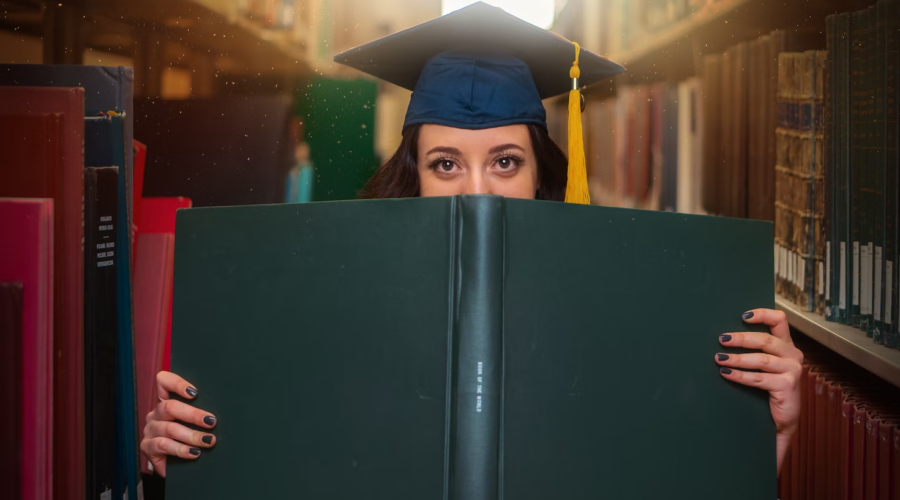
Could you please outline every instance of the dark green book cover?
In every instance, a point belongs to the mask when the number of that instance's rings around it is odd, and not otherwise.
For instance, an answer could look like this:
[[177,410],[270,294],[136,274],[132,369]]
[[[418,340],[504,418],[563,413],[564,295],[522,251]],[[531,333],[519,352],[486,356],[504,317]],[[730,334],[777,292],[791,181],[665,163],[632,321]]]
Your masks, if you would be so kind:
[[862,306],[864,302],[861,291],[861,259],[865,250],[864,232],[862,228],[863,217],[862,186],[864,181],[863,170],[865,127],[864,116],[866,92],[865,87],[865,43],[867,38],[868,20],[868,10],[853,11],[851,23],[851,48],[850,63],[851,105],[850,109],[851,117],[850,144],[851,151],[850,164],[849,194],[851,245],[852,267],[850,271],[852,286],[851,324],[856,327],[862,326]]
[[887,12],[885,17],[886,83],[885,99],[886,121],[885,135],[886,139],[885,150],[885,273],[884,291],[885,299],[885,329],[884,342],[887,347],[899,348],[897,323],[898,317],[898,282],[896,269],[898,246],[898,162],[900,158],[898,154],[898,113],[898,85],[900,81],[900,40],[897,33],[900,26],[900,4],[895,0],[885,2]]
[[723,380],[714,361],[720,333],[753,329],[740,320],[746,309],[773,306],[771,222],[477,196],[453,197],[192,209],[178,212],[171,368],[200,389],[195,404],[217,416],[217,445],[193,461],[170,459],[166,489],[167,500],[260,498],[509,499],[640,499],[682,496],[697,499],[773,499],[776,494],[775,433],[766,393]]
[[823,227],[825,244],[824,259],[825,272],[823,278],[825,282],[825,306],[824,315],[826,320],[834,322],[839,320],[838,298],[837,261],[837,244],[839,240],[837,232],[837,208],[838,182],[836,158],[837,149],[835,144],[837,136],[835,127],[836,95],[836,51],[837,47],[835,38],[836,26],[836,15],[826,16],[826,43],[827,53],[823,84],[824,94],[824,173],[825,203]]
[[838,231],[840,239],[839,250],[839,319],[842,324],[852,324],[852,288],[853,253],[850,203],[851,199],[850,167],[851,151],[850,147],[852,118],[850,113],[852,95],[850,81],[850,58],[851,50],[850,13],[841,13],[837,18],[838,47],[836,58],[837,75],[836,80],[837,91],[836,122],[836,129],[838,136],[836,142],[836,154],[839,180]]
[[874,251],[873,258],[873,320],[870,330],[876,344],[883,344],[885,323],[883,313],[885,304],[884,287],[885,210],[885,172],[886,116],[886,68],[885,63],[886,51],[887,5],[884,1],[877,3],[877,21],[875,29],[876,41],[873,67],[874,105],[872,148],[874,180],[872,184],[873,196],[872,239]]

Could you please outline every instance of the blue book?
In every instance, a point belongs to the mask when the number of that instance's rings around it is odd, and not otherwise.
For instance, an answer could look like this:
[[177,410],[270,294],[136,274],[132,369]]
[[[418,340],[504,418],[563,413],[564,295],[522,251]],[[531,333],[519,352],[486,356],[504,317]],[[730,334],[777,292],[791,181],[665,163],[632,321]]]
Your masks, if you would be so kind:
[[[143,495],[137,494],[140,475],[135,391],[134,348],[130,265],[131,245],[131,223],[125,203],[125,193],[129,191],[130,179],[127,174],[118,176],[118,203],[116,237],[120,248],[115,256],[116,265],[118,354],[116,364],[117,423],[116,428],[117,455],[116,472],[113,498],[135,499]],[[126,146],[124,131],[124,118],[120,115],[115,116],[103,115],[85,118],[85,166],[119,166],[126,161],[126,154],[131,148]]]

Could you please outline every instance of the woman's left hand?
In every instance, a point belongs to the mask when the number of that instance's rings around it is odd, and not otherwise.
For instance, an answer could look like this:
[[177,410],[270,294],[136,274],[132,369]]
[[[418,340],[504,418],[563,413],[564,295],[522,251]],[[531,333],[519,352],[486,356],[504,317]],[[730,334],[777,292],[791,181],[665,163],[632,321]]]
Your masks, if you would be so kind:
[[[798,427],[801,408],[801,383],[803,356],[802,352],[794,346],[785,314],[780,311],[768,309],[755,309],[744,313],[743,318],[746,323],[755,324],[764,324],[770,327],[771,335],[759,332],[739,332],[720,335],[720,343],[724,346],[761,350],[762,352],[739,354],[718,353],[715,360],[720,366],[720,372],[723,377],[736,383],[763,389],[769,392],[770,410],[777,429],[776,441],[777,463],[779,471],[793,435]],[[747,372],[740,369],[758,369],[762,372]]]

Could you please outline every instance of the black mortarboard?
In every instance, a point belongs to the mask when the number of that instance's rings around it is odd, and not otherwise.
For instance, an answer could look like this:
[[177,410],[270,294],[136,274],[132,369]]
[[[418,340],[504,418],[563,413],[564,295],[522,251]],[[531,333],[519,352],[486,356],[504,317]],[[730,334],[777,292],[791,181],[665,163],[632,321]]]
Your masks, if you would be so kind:
[[[570,168],[567,201],[586,202],[587,192],[584,166],[578,89],[624,72],[622,66],[580,48],[578,44],[512,16],[501,9],[479,2],[446,15],[338,54],[333,60],[413,91],[404,124],[434,123],[459,128],[478,129],[530,122],[546,128],[545,110],[540,100],[570,92]],[[573,111],[573,99],[577,100],[577,111]],[[577,188],[572,188],[573,178],[577,178]],[[570,200],[572,191],[579,194]]]

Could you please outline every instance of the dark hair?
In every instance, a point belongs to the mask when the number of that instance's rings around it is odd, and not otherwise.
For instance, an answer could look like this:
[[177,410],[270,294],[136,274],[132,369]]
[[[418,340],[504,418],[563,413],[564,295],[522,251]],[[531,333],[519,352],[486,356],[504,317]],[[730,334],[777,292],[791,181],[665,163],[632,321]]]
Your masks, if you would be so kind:
[[[361,199],[398,198],[419,197],[420,191],[417,163],[418,159],[417,149],[420,125],[416,124],[407,129],[396,152],[377,170],[358,194]],[[560,148],[553,142],[544,128],[533,124],[527,124],[537,163],[540,186],[536,193],[536,200],[564,201],[567,178],[567,158]]]

